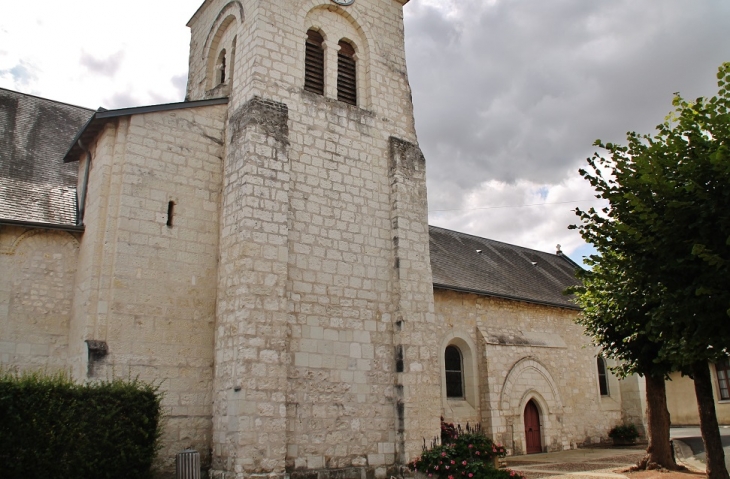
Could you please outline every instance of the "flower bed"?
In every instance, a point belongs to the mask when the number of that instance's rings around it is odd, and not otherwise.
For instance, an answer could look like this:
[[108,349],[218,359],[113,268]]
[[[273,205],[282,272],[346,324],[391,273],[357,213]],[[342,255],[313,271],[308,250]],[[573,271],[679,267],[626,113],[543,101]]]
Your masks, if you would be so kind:
[[426,446],[424,439],[423,454],[407,465],[411,470],[420,472],[429,478],[450,479],[525,479],[519,473],[505,469],[499,469],[495,467],[499,458],[506,456],[506,449],[500,444],[496,444],[482,432],[479,427],[471,427],[467,424],[466,429],[442,421],[442,428],[441,441],[434,439],[430,448]]

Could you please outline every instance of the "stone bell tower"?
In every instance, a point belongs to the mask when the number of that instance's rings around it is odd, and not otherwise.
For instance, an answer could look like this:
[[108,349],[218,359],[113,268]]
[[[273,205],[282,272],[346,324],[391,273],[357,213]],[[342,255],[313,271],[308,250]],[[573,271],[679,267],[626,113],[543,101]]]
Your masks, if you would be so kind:
[[423,438],[430,439],[439,432],[440,384],[428,237],[424,158],[417,144],[404,52],[403,7],[407,0],[206,0],[188,23],[192,31],[188,100],[229,96],[221,201],[213,405],[213,477],[234,478],[260,476],[369,478],[389,475],[420,452]]

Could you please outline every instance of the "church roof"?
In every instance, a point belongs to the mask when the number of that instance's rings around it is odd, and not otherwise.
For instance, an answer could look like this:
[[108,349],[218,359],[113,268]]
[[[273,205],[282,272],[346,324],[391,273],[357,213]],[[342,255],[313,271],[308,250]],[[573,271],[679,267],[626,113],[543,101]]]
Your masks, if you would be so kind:
[[434,288],[470,292],[483,295],[511,299],[572,309],[579,309],[563,291],[568,287],[579,283],[574,274],[579,266],[562,254],[551,254],[441,228],[430,226],[430,251]]
[[0,88],[0,223],[32,223],[57,226],[74,226],[76,222],[76,193],[78,164],[63,164],[63,155],[77,132],[93,114],[92,110]]

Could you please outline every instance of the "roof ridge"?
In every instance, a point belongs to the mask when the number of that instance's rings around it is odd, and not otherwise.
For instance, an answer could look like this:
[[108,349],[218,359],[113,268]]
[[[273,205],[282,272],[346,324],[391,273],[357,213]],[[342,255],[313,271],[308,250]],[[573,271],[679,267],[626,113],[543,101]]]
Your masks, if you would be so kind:
[[0,87],[0,89],[8,92],[15,93],[20,95],[37,99],[54,103],[68,106],[80,109],[86,110],[92,113],[97,110],[92,109],[82,106],[70,103],[48,98],[23,92],[17,90],[13,90],[6,88]]
[[456,233],[456,234],[469,237],[488,241],[494,243],[496,243],[511,247],[543,254],[549,255],[555,257],[560,257],[561,255],[554,253],[543,251],[528,247],[506,242],[483,237],[450,229],[436,226],[432,225],[429,225],[429,228],[439,229],[447,232]]

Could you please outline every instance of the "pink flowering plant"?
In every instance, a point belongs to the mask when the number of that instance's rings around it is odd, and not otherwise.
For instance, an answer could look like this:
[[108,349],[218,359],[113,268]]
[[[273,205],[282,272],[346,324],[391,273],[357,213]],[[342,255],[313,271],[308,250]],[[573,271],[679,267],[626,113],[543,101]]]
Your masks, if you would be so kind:
[[494,457],[505,457],[507,450],[500,444],[496,444],[482,432],[479,427],[471,427],[467,424],[466,430],[442,421],[441,442],[434,438],[430,448],[426,447],[425,440],[422,454],[408,465],[411,470],[420,472],[432,479],[525,479],[513,471],[494,468]]

